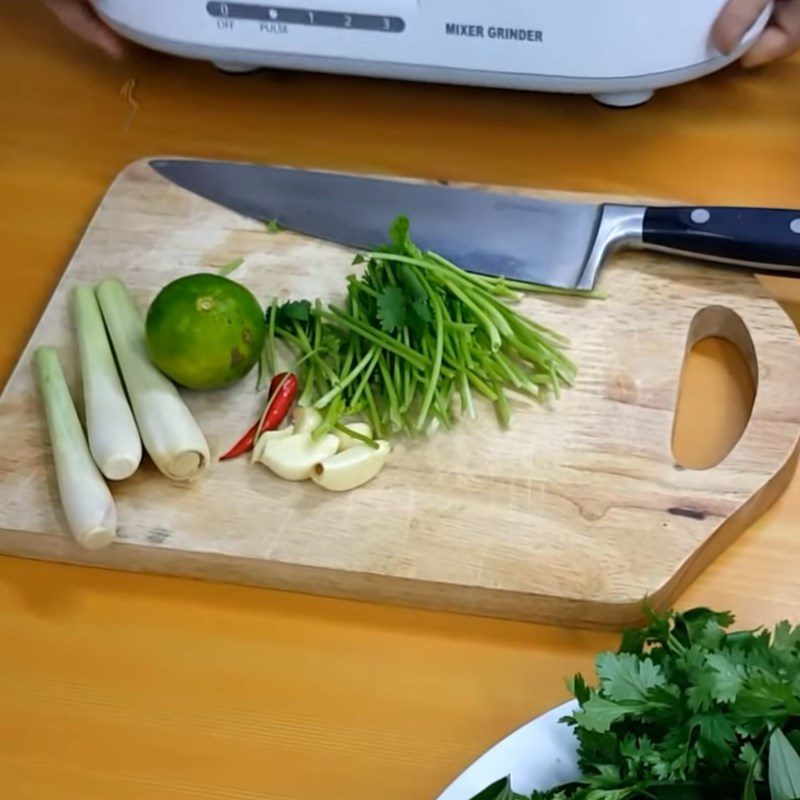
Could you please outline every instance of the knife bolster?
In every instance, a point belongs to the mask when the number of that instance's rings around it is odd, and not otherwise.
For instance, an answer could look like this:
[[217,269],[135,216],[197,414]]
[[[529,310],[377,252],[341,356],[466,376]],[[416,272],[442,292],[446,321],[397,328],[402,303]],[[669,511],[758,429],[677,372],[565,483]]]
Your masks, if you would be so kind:
[[590,290],[594,287],[600,270],[611,253],[623,246],[641,245],[646,208],[641,206],[605,204],[600,206],[595,232],[576,288]]

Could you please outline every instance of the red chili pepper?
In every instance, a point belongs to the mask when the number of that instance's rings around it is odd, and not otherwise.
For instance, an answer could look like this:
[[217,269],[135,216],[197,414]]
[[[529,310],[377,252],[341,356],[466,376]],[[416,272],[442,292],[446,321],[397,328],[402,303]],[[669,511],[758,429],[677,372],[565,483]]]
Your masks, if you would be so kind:
[[279,373],[272,378],[269,390],[269,399],[263,415],[228,452],[220,457],[220,461],[233,459],[253,449],[258,436],[265,431],[276,430],[286,417],[292,406],[296,397],[298,385],[297,377],[291,373]]

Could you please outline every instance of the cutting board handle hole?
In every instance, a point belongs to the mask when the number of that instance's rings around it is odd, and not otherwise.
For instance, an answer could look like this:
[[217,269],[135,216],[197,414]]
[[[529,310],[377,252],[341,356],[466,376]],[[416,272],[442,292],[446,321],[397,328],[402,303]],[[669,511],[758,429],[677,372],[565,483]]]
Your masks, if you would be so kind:
[[721,306],[708,306],[698,311],[689,327],[686,349],[682,366],[672,433],[672,451],[676,463],[685,469],[700,470],[710,469],[721,463],[737,445],[749,422],[758,387],[758,362],[752,338],[742,318],[731,309]]

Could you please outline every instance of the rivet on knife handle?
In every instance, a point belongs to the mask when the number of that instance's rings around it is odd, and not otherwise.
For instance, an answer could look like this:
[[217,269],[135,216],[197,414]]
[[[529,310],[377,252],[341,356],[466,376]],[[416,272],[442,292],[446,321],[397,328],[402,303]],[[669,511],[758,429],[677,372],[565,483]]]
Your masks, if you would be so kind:
[[800,211],[783,209],[720,207],[652,207],[645,211],[642,241],[646,247],[755,268],[760,271],[781,274],[800,274]]

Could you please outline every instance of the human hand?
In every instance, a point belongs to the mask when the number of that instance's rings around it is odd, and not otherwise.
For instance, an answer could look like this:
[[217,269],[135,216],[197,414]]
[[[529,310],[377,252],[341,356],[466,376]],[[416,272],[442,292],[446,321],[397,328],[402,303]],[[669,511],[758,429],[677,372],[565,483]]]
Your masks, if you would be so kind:
[[[741,63],[746,67],[754,67],[787,56],[800,48],[800,0],[777,0],[770,22],[752,47],[742,56]],[[729,0],[719,16],[712,31],[712,41],[721,52],[729,53],[738,45],[744,35],[768,4],[769,0]]]
[[122,41],[97,15],[91,0],[44,0],[45,6],[50,9],[63,25],[84,40],[97,47],[113,58],[118,59],[124,55],[124,47]]

